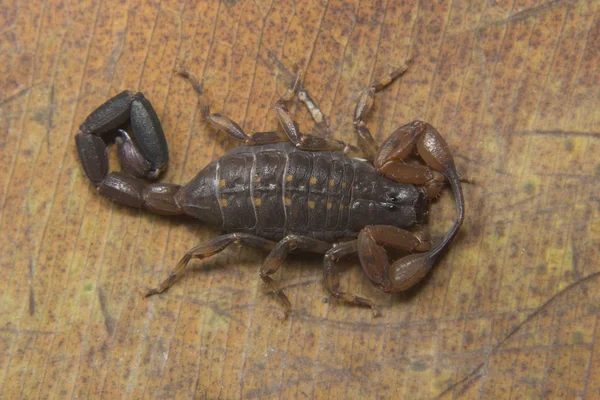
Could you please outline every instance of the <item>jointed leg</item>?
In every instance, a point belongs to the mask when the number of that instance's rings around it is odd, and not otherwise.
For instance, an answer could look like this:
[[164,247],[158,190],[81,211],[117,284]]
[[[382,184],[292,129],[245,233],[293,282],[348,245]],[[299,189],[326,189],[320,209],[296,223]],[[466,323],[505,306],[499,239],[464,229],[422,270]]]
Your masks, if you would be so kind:
[[284,308],[285,318],[291,310],[291,303],[285,294],[278,286],[271,277],[281,266],[283,262],[287,257],[289,251],[297,249],[306,252],[310,252],[322,254],[326,252],[331,248],[331,244],[323,241],[308,237],[291,234],[287,236],[276,244],[272,251],[268,255],[260,270],[260,276],[264,283],[268,285],[276,296]]
[[[355,108],[354,115],[354,125],[359,138],[358,142],[360,147],[369,159],[373,159],[378,147],[377,143],[372,136],[364,121],[364,119],[372,108],[374,103],[375,94],[383,89],[398,77],[402,75],[408,69],[408,65],[406,64],[394,71],[388,76],[382,80],[371,83],[363,92],[360,97]],[[411,61],[408,59],[407,63]]]
[[336,151],[347,151],[352,147],[338,140],[314,136],[301,133],[298,125],[290,116],[288,108],[282,100],[279,100],[274,107],[277,117],[284,131],[292,143],[297,147],[304,150],[325,151],[323,150]]
[[203,86],[193,74],[186,70],[178,67],[175,72],[187,80],[199,96],[200,109],[204,117],[210,125],[217,129],[226,133],[235,139],[246,145],[254,145],[281,142],[282,138],[275,132],[262,132],[251,135],[245,133],[241,127],[236,122],[221,114],[216,113],[212,114],[204,96]]
[[[299,148],[304,150],[321,151],[341,151],[350,156],[355,156],[362,155],[359,149],[354,146],[345,143],[341,141],[329,138],[331,131],[324,115],[310,95],[308,91],[302,85],[300,72],[297,68],[295,73],[289,72],[276,58],[272,57],[279,67],[289,85],[288,89],[284,94],[276,103],[274,107],[277,117],[284,131],[291,142]],[[326,137],[321,137],[302,133],[299,128],[298,124],[292,119],[287,104],[291,102],[295,96],[302,102],[309,112],[317,128]]]
[[287,102],[292,101],[295,95],[301,103],[302,102],[310,114],[318,130],[327,137],[331,134],[331,130],[324,115],[318,106],[309,94],[308,90],[303,87],[301,72],[297,65],[295,68],[296,71],[294,75],[284,68],[281,68],[286,80],[291,84],[286,93],[282,96],[281,100]]
[[300,89],[299,74],[292,86],[288,90],[277,102],[274,107],[276,115],[284,131],[292,143],[297,147],[304,150],[323,151],[323,150],[334,151],[342,151],[347,154],[354,154],[360,152],[357,148],[341,141],[329,138],[305,134],[301,132],[297,123],[292,119],[286,104],[292,100],[294,93],[298,96],[299,100],[304,103],[314,120],[317,126],[329,134],[330,130],[322,113],[313,101],[307,91],[303,89]]
[[340,258],[354,254],[358,251],[357,240],[352,241],[337,243],[327,252],[324,258],[324,282],[325,286],[334,297],[348,303],[371,308],[374,316],[376,317],[381,315],[380,311],[376,305],[370,300],[353,294],[348,292],[344,292],[340,290],[340,273],[337,267],[337,262]]
[[217,237],[217,238],[201,243],[190,250],[183,256],[174,269],[169,275],[159,286],[148,291],[146,297],[161,293],[168,289],[175,281],[179,279],[192,259],[203,259],[219,253],[231,244],[236,243],[246,245],[264,250],[270,250],[275,246],[275,242],[253,235],[241,233],[232,233]]

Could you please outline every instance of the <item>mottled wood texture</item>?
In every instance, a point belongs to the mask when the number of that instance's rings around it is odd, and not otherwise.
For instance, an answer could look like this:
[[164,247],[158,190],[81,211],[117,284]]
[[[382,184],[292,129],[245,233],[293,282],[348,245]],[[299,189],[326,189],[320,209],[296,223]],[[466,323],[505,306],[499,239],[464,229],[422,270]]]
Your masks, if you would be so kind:
[[[33,1],[5,0],[0,8],[0,269],[0,398],[119,398],[190,397],[215,399],[260,398],[455,398],[600,397],[600,67],[600,2],[596,0],[422,1],[213,1],[175,0]],[[151,99],[164,124],[173,160],[164,181],[185,182],[206,164],[237,144],[202,124],[194,91],[171,71],[180,64],[203,78],[213,110],[230,116],[250,132],[276,127],[272,106],[285,89],[267,53],[272,52],[288,66],[298,63],[306,72],[306,84],[330,119],[336,138],[354,141],[351,111],[361,89],[373,78],[392,71],[410,54],[415,60],[409,72],[380,96],[368,124],[379,141],[399,125],[417,118],[432,122],[447,139],[454,152],[459,171],[478,183],[465,186],[468,217],[455,245],[424,284],[404,295],[388,296],[375,292],[354,262],[342,283],[382,304],[383,318],[373,319],[370,311],[330,302],[321,282],[321,260],[316,257],[295,257],[279,276],[296,310],[285,323],[278,320],[279,304],[265,293],[257,274],[264,255],[255,249],[232,249],[200,264],[166,294],[145,300],[140,293],[159,282],[189,247],[218,233],[188,220],[161,217],[114,205],[96,194],[77,163],[73,139],[78,125],[97,105],[124,89],[140,89]],[[432,211],[434,233],[442,233],[455,213],[449,195],[445,195]],[[294,112],[305,131],[311,128],[305,111]]]

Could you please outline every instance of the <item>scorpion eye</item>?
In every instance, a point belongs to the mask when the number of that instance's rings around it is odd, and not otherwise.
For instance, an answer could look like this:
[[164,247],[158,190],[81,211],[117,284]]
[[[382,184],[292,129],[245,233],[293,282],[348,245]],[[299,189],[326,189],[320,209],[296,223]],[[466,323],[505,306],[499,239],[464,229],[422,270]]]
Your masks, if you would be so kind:
[[385,206],[384,207],[390,211],[393,211],[397,209],[397,207],[396,206],[392,204],[387,203],[383,205]]

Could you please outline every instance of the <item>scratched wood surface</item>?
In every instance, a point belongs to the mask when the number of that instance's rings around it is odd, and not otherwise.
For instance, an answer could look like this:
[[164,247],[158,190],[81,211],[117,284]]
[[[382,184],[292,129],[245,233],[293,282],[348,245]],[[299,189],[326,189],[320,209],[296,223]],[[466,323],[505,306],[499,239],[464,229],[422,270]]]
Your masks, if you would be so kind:
[[[0,271],[0,398],[280,398],[600,398],[600,67],[600,2],[596,0],[422,1],[220,1],[170,0],[36,1],[4,0],[0,9]],[[204,126],[193,91],[171,71],[180,64],[202,77],[213,109],[237,120],[248,132],[273,128],[277,125],[271,107],[285,88],[269,53],[288,66],[298,64],[306,73],[306,85],[329,117],[336,138],[354,141],[350,114],[361,89],[373,78],[389,72],[410,56],[415,60],[408,73],[378,97],[369,125],[379,141],[408,120],[423,119],[437,126],[452,147],[460,173],[477,182],[464,187],[468,216],[455,245],[424,283],[404,295],[387,296],[372,288],[355,262],[350,262],[342,284],[377,301],[383,307],[383,318],[373,319],[369,310],[348,307],[329,300],[321,282],[320,258],[295,256],[278,275],[295,308],[288,320],[278,321],[279,306],[258,281],[258,269],[264,253],[236,247],[200,264],[167,293],[146,300],[140,293],[159,282],[187,249],[219,232],[188,220],[162,217],[112,204],[96,194],[77,163],[73,137],[79,124],[94,108],[123,89],[141,89],[153,103],[164,124],[172,160],[164,181],[184,183],[207,163],[235,146],[234,141]],[[444,195],[431,211],[432,228],[438,238],[455,214],[450,195]],[[304,130],[310,131],[310,121],[300,108],[294,113]]]

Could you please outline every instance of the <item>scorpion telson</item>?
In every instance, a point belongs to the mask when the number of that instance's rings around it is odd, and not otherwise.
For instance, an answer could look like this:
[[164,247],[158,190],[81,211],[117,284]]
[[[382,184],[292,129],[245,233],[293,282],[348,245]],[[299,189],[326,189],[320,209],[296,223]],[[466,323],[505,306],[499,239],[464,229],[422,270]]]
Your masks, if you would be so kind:
[[[207,123],[244,144],[208,165],[186,185],[144,182],[157,179],[167,166],[168,148],[160,122],[150,102],[139,92],[125,91],[112,98],[91,113],[80,127],[76,137],[77,150],[85,173],[102,195],[118,203],[162,214],[186,215],[223,229],[224,235],[198,245],[187,252],[164,282],[148,292],[147,297],[165,291],[181,276],[192,259],[202,259],[218,253],[234,242],[270,252],[260,270],[260,277],[274,292],[288,314],[292,305],[272,278],[292,249],[324,254],[324,284],[333,296],[351,304],[371,307],[375,316],[380,312],[371,300],[341,290],[337,261],[342,257],[358,254],[361,266],[372,283],[383,292],[397,292],[410,288],[428,273],[454,238],[463,221],[464,211],[462,188],[448,145],[432,125],[421,121],[414,121],[395,130],[381,145],[377,145],[364,121],[373,104],[376,94],[407,70],[406,64],[382,80],[371,84],[362,92],[354,111],[354,124],[358,140],[358,147],[341,141],[302,133],[288,111],[288,105],[296,98],[305,106],[321,131],[331,132],[326,119],[301,82],[299,73],[274,109],[285,136],[276,131],[248,134],[236,123],[225,116],[211,112],[203,97],[203,87],[191,73],[180,69],[176,72],[190,82],[199,97],[200,109]],[[432,246],[427,238],[407,230],[425,222],[430,200],[438,196],[447,181],[452,189],[457,207],[457,220],[439,244]],[[114,137],[123,172],[109,172],[107,144]],[[384,246],[395,248],[410,253],[391,264]],[[417,155],[421,163],[410,162]]]

